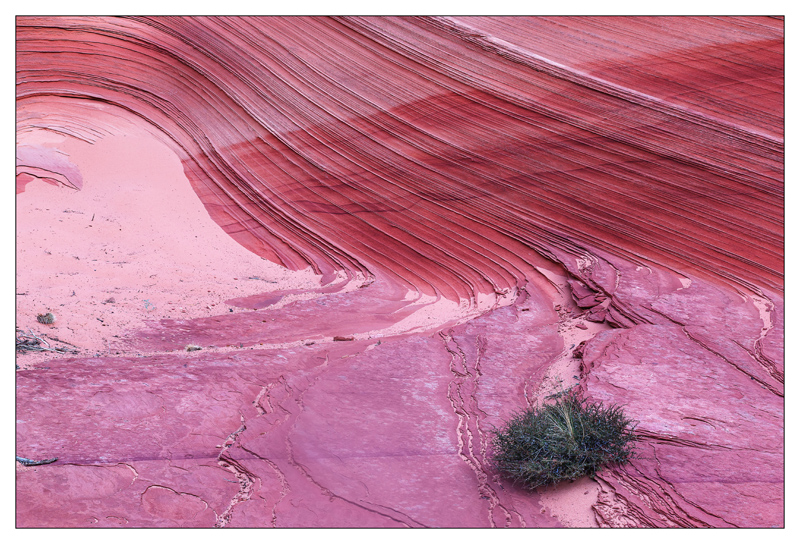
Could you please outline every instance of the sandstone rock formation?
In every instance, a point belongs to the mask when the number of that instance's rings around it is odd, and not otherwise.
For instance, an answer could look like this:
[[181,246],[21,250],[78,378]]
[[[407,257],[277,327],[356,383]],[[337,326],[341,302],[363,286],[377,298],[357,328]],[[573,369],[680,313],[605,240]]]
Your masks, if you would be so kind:
[[[674,527],[770,527],[783,525],[783,20],[779,18],[171,18],[22,17],[17,19],[18,327],[75,349],[68,357],[50,351],[17,355],[17,455],[58,462],[17,470],[17,526],[482,527],[619,526]],[[639,423],[640,459],[575,483],[531,494],[500,478],[489,465],[491,433],[515,411],[540,401],[558,386],[576,386],[589,398],[619,404]],[[52,326],[36,325],[36,313],[53,310],[59,318]]]

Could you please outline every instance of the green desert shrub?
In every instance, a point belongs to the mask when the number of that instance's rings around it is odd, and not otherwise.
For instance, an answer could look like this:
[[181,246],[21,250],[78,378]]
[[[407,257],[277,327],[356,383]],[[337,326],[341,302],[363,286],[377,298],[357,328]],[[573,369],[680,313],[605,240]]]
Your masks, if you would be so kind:
[[601,403],[593,403],[579,399],[575,393],[566,392],[559,395],[555,402],[534,407],[517,414],[501,429],[496,431],[493,441],[494,451],[493,464],[501,474],[530,489],[595,474],[603,465],[624,465],[632,458],[636,439],[634,433],[635,423],[626,417],[619,406],[604,408]]

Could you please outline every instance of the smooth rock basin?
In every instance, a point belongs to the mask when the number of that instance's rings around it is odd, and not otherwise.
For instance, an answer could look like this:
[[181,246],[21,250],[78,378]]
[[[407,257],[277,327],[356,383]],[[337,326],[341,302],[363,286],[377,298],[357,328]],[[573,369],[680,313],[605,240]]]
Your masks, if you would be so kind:
[[[783,109],[784,23],[782,18],[558,17],[299,17],[17,17],[17,328],[66,351],[18,352],[16,380],[16,455],[58,462],[17,467],[17,527],[778,527],[784,524]],[[492,431],[517,412],[568,386],[593,400],[622,405],[638,425],[640,455],[632,464],[530,493],[501,478],[490,464]],[[36,321],[46,311],[57,318],[51,325]]]

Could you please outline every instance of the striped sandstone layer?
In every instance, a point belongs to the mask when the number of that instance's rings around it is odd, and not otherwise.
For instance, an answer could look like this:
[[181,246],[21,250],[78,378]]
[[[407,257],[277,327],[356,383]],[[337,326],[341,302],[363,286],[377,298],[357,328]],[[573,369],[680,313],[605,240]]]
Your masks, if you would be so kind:
[[[65,195],[115,195],[111,178],[89,175],[103,145],[135,148],[148,138],[169,149],[210,219],[251,254],[301,274],[270,289],[255,281],[234,290],[243,274],[206,280],[198,267],[168,265],[182,238],[197,236],[190,221],[168,227],[154,218],[155,232],[169,232],[147,267],[167,277],[156,285],[140,271],[126,276],[127,290],[150,286],[148,301],[163,298],[160,314],[123,321],[87,336],[78,359],[55,358],[17,373],[18,449],[60,461],[18,473],[18,524],[26,526],[90,524],[304,526],[548,526],[574,518],[499,479],[488,464],[490,427],[540,397],[556,366],[589,397],[625,405],[640,423],[643,457],[627,468],[601,473],[587,524],[649,526],[770,526],[783,524],[783,20],[765,18],[24,18],[17,18],[18,202],[60,204]],[[20,246],[36,247],[36,228],[60,229],[53,214],[41,213],[29,234],[20,230]],[[159,161],[150,175],[117,184],[120,195],[133,183],[159,190]],[[278,282],[265,262],[249,262],[245,277]],[[20,301],[17,326],[34,326],[36,308]],[[37,507],[55,477],[62,491],[45,510]],[[202,286],[231,295],[194,305]],[[161,200],[163,218],[190,205],[181,200]],[[136,231],[143,223],[122,206],[114,212]],[[112,278],[118,271],[90,267],[75,274]],[[107,252],[118,233],[91,233]],[[106,483],[87,491],[79,473]],[[74,310],[90,322],[97,306]],[[223,272],[232,248],[214,259]],[[18,252],[19,277],[32,276]],[[198,353],[181,351],[190,343],[206,348]],[[576,329],[592,333],[572,343]]]

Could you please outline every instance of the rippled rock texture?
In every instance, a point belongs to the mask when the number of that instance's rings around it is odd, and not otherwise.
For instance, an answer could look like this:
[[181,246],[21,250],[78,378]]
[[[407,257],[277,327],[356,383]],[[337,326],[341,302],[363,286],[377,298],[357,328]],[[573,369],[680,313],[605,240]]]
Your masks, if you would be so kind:
[[[91,149],[137,149],[143,140],[165,145],[210,219],[261,262],[235,260],[231,248],[203,263],[200,218],[171,223],[136,244],[158,248],[145,269],[128,239],[84,218],[77,236],[103,253],[72,275],[89,279],[82,294],[150,292],[143,309],[161,312],[99,328],[98,305],[75,306],[64,283],[62,313],[79,315],[97,329],[69,357],[41,357],[17,372],[17,451],[28,458],[60,458],[54,464],[17,469],[18,526],[484,527],[556,526],[757,527],[783,526],[783,22],[781,18],[17,18],[18,209],[40,212],[34,227],[18,230],[18,265],[42,248],[41,232],[70,232],[60,208],[91,194],[97,210],[135,232],[145,227],[134,193],[150,190],[163,221],[191,207],[191,198],[158,194],[170,162],[142,152],[123,170],[148,172],[113,185],[114,170],[92,177]],[[582,519],[547,491],[528,493],[499,478],[489,464],[491,431],[514,412],[544,398],[558,379],[593,399],[622,405],[639,423],[640,459],[556,491],[582,489],[591,500]],[[33,265],[17,270],[27,296],[63,280]],[[313,284],[270,279],[267,261],[314,279]],[[65,318],[51,329],[65,342],[79,333]],[[183,243],[199,244],[183,265],[169,264]],[[18,326],[27,328],[33,307],[20,295]],[[101,293],[99,284],[115,276],[122,286]],[[112,263],[109,250],[133,257]]]

